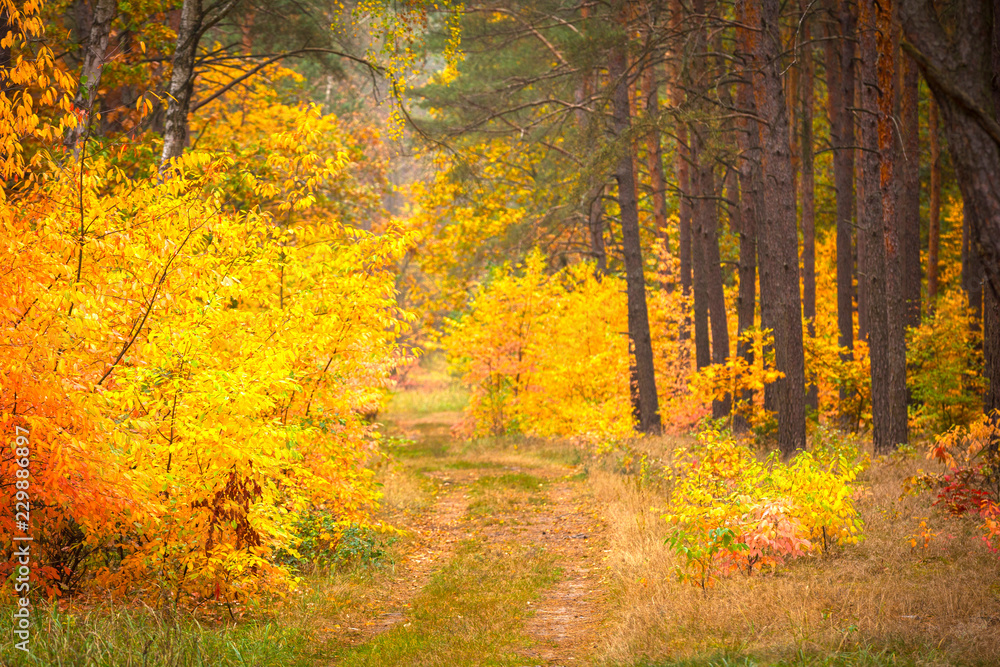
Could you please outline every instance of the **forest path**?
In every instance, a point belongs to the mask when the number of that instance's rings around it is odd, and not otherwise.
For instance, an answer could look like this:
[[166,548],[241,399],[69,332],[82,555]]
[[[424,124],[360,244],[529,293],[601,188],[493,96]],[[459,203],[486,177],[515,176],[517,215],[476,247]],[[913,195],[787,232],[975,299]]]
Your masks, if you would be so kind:
[[392,416],[387,431],[394,436],[389,450],[397,470],[418,481],[431,499],[419,512],[408,515],[403,525],[410,533],[396,555],[396,574],[375,592],[366,619],[357,617],[338,665],[583,665],[594,655],[606,597],[602,581],[605,527],[586,485],[586,471],[574,450],[533,450],[529,444],[493,448],[481,443],[466,443],[450,434],[457,412],[427,412]]

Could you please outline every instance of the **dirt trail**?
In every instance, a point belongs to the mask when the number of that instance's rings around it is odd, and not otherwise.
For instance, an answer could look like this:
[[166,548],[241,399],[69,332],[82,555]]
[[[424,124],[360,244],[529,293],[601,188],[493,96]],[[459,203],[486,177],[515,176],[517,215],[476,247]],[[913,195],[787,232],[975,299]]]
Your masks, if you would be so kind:
[[[513,649],[529,665],[582,665],[595,653],[603,599],[601,567],[603,524],[582,480],[572,478],[574,467],[519,454],[512,463],[510,454],[479,453],[472,458],[459,455],[449,432],[455,413],[438,413],[395,422],[393,430],[413,440],[413,457],[406,451],[398,460],[424,478],[429,478],[437,489],[435,501],[407,526],[412,535],[405,552],[398,557],[396,576],[377,594],[370,618],[360,627],[353,627],[347,642],[356,645],[367,641],[399,624],[412,622],[412,603],[436,571],[448,563],[460,541],[473,538],[488,548],[507,551],[511,545],[531,545],[552,555],[561,574],[557,583],[542,592],[523,628],[524,644]],[[533,502],[519,502],[514,491],[486,516],[469,511],[477,481],[484,478],[519,474],[529,475],[544,481]]]
[[562,571],[562,578],[556,585],[544,592],[537,606],[536,615],[528,621],[525,631],[537,644],[524,654],[547,665],[581,663],[598,648],[595,639],[598,634],[604,592],[601,587],[600,566],[603,526],[591,501],[582,493],[581,482],[560,481],[549,490],[550,503],[545,513],[538,515],[525,536],[555,554]]
[[368,624],[358,639],[366,639],[385,631],[404,620],[412,599],[427,583],[432,573],[449,559],[457,542],[464,537],[460,520],[465,513],[468,503],[459,489],[438,498],[428,515],[432,520],[426,524],[412,527],[415,538],[415,550],[405,555],[399,566],[400,574],[385,592],[384,612]]
[[[464,519],[470,502],[464,486],[452,486],[452,480],[445,475],[430,475],[440,480],[441,488],[432,505],[419,518],[406,526],[411,536],[408,549],[402,554],[397,566],[397,576],[377,595],[378,601],[374,606],[379,612],[374,618],[364,623],[362,628],[354,628],[349,642],[356,644],[364,642],[405,620],[413,599],[428,582],[433,573],[449,560],[458,542],[470,536]],[[397,426],[403,434],[416,440],[429,437],[440,438],[447,437],[455,416],[451,414],[441,414]],[[412,430],[415,425],[430,426],[420,432]]]

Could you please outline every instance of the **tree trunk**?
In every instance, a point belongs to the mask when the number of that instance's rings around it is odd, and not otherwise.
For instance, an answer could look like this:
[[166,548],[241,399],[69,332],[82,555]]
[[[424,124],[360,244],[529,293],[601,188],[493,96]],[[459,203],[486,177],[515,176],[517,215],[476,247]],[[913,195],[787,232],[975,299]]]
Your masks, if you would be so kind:
[[[868,238],[861,228],[863,221],[868,219],[870,214],[865,210],[868,200],[864,176],[865,154],[862,148],[861,126],[864,104],[864,88],[861,82],[860,65],[856,73],[855,98],[854,105],[859,111],[855,112],[855,133],[856,143],[855,162],[857,173],[855,184],[856,195],[855,202],[856,210],[855,214],[857,227],[855,232],[856,254],[855,270],[857,279],[858,340],[869,341],[869,305],[868,293],[869,279],[866,273],[868,264],[867,252]],[[882,216],[880,207],[876,216]]]
[[[0,94],[5,94],[10,90],[11,84],[7,75],[7,71],[11,65],[12,55],[11,45],[5,42],[0,45],[0,73],[4,74],[0,78]],[[6,36],[10,34],[14,27],[11,22],[8,8],[6,4],[0,4],[0,35]]]
[[[660,131],[655,123],[653,128],[647,135],[647,165],[650,175],[650,179],[653,208],[653,223],[656,237],[663,246],[665,251],[669,253],[669,239],[667,232],[666,180],[664,171]],[[646,67],[643,76],[643,94],[646,99],[646,113],[649,120],[655,122],[659,115],[659,85],[653,67]]]
[[[742,334],[754,326],[756,289],[757,224],[762,208],[761,199],[763,188],[761,177],[759,134],[755,123],[749,120],[756,112],[752,88],[748,83],[739,83],[737,90],[737,106],[742,115],[738,126],[737,140],[740,157],[739,162],[739,241],[739,289],[737,303],[738,329],[737,355],[743,358],[749,367],[754,364],[753,345],[742,339]],[[749,423],[744,416],[737,414],[733,421],[733,430],[738,433],[749,431]],[[754,392],[748,388],[738,399],[745,405],[752,405]],[[744,72],[743,77],[749,77],[749,73]]]
[[678,209],[679,237],[680,280],[683,292],[686,296],[690,296],[693,284],[692,261],[691,230],[693,213],[691,201],[690,154],[686,125],[679,125],[678,130],[676,169],[679,193]]
[[[803,315],[810,338],[815,336],[816,296],[815,250],[815,188],[813,150],[814,72],[812,48],[808,19],[804,15],[801,29],[803,44],[800,57],[801,65],[800,78],[801,100],[801,205],[801,225],[803,238],[802,255]],[[818,386],[810,383],[807,387],[805,402],[808,409],[818,412]]]
[[[994,425],[1000,424],[1000,291],[997,287],[997,282],[986,285],[984,291],[983,335],[984,371],[988,385],[984,402],[984,413],[989,415]],[[1000,121],[1000,7],[994,5],[992,51],[993,75],[991,80],[994,109],[993,119]],[[988,446],[995,457],[1000,446],[1000,438],[994,437]],[[999,471],[993,470],[994,479]]]
[[938,283],[939,263],[940,225],[941,178],[941,160],[938,111],[936,104],[932,98],[930,102],[928,131],[930,147],[930,182],[929,205],[927,290],[928,312],[932,314],[934,310],[939,288]]
[[92,121],[92,115],[106,56],[112,22],[117,12],[117,0],[98,0],[91,17],[91,22],[86,41],[86,48],[80,74],[80,83],[74,99],[74,107],[86,113],[86,120],[79,120],[77,126],[68,130],[64,138],[64,145],[73,152],[75,158],[79,157],[79,141],[86,133]]
[[[728,325],[723,287],[718,235],[718,216],[717,193],[714,172],[710,164],[702,164],[700,177],[702,197],[699,201],[700,215],[696,214],[698,222],[697,241],[701,245],[705,276],[707,305],[710,319],[712,353],[711,358],[712,364],[725,364],[729,355],[729,344]],[[722,418],[729,414],[731,398],[727,395],[724,399],[713,401],[713,418]]]
[[180,23],[177,33],[176,46],[172,61],[172,71],[167,90],[168,101],[164,134],[164,145],[161,160],[161,171],[165,168],[169,161],[181,155],[188,140],[188,117],[195,76],[194,65],[201,34],[202,14],[202,0],[184,0],[181,11]]
[[[690,185],[694,199],[693,206],[691,244],[692,242],[692,263],[696,365],[699,370],[713,363],[709,330],[709,284],[708,259],[706,255],[706,244],[703,239],[705,223],[705,203],[713,184],[706,184],[703,178],[705,171],[701,164],[703,157],[702,141],[697,128],[692,128],[690,133],[692,161],[690,172]],[[708,178],[712,178],[711,171]]]
[[[678,251],[680,263],[680,282],[685,302],[692,297],[693,281],[691,232],[692,223],[691,186],[689,156],[689,144],[685,124],[680,124],[677,131],[677,143],[676,174],[679,192],[678,211]],[[691,325],[689,312],[686,308],[681,322],[679,337],[681,341],[689,341],[691,334]],[[682,347],[686,355],[686,347]]]
[[967,307],[974,317],[973,330],[979,331],[979,324],[982,320],[983,310],[983,268],[980,256],[976,249],[972,237],[974,227],[975,229],[974,211],[966,207],[963,211],[963,235],[961,260],[962,264],[962,285],[967,297]]
[[[854,285],[853,219],[854,199],[854,118],[848,107],[853,105],[855,96],[854,73],[854,18],[847,0],[836,0],[832,3],[839,30],[828,33],[825,46],[828,95],[828,113],[830,120],[831,145],[834,150],[833,161],[836,209],[837,295],[838,319],[838,344],[841,349],[841,359],[846,362],[853,358],[854,336],[853,305]],[[841,404],[851,397],[848,388],[841,386],[840,391]],[[847,426],[854,417],[841,410],[841,424]],[[840,39],[834,42],[835,33]]]
[[918,64],[939,107],[944,131],[965,206],[973,212],[973,240],[984,260],[986,274],[994,290],[1000,291],[1000,124],[997,119],[996,102],[992,99],[993,45],[996,20],[993,0],[943,3],[942,12],[947,11],[948,28],[944,28],[933,0],[908,0],[900,5],[900,17],[906,36],[905,48]]
[[779,449],[786,460],[805,447],[804,367],[801,300],[799,286],[796,217],[792,199],[794,192],[791,163],[787,110],[782,86],[780,56],[784,49],[781,43],[778,0],[740,0],[737,4],[738,19],[744,26],[744,39],[752,55],[753,84],[761,137],[763,178],[770,188],[764,198],[764,214],[759,223],[759,266],[762,296],[767,293],[768,299],[762,299],[762,309],[771,311],[769,319],[774,325],[776,367],[785,376],[776,383]]
[[605,185],[600,184],[591,189],[587,196],[588,206],[588,230],[592,257],[596,260],[595,272],[599,277],[607,272],[606,253],[604,237],[603,200]]
[[922,283],[920,253],[920,209],[918,69],[910,57],[902,57],[902,87],[900,97],[900,129],[902,141],[901,159],[897,162],[901,172],[899,179],[901,196],[897,212],[902,262],[902,296],[904,300],[904,324],[913,327],[919,326],[921,314],[921,287]]
[[[610,50],[608,68],[610,83],[614,86],[612,100],[614,133],[622,144],[616,174],[621,215],[622,241],[626,278],[628,310],[629,337],[634,353],[641,415],[638,430],[644,433],[660,433],[661,425],[656,388],[641,250],[632,148],[628,145],[630,124],[628,83],[626,65],[627,35],[623,32]],[[616,0],[615,7],[617,15],[624,19],[627,9],[625,0]]]
[[859,233],[865,237],[865,280],[868,293],[868,313],[874,450],[876,454],[887,453],[906,441],[905,342],[903,335],[899,242],[895,226],[895,190],[893,183],[895,136],[892,121],[895,87],[891,8],[885,0],[876,5],[876,0],[861,0],[859,23],[863,109],[860,122],[864,192],[864,217],[859,219]]
[[983,304],[984,308],[983,317],[983,339],[984,375],[987,382],[987,390],[984,396],[984,413],[990,414],[1000,410],[1000,299],[988,285],[984,291]]

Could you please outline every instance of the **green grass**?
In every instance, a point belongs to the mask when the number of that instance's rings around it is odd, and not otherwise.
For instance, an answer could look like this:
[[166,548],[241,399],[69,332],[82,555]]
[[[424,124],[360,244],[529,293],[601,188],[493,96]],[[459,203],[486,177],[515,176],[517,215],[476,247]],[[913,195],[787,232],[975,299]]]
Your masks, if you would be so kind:
[[0,664],[14,666],[173,667],[311,666],[315,664],[310,656],[313,649],[312,637],[299,628],[282,626],[270,621],[245,620],[233,626],[202,624],[189,615],[171,619],[148,609],[124,609],[120,607],[98,606],[88,611],[70,614],[39,606],[35,608],[29,654],[13,648],[12,613],[0,613],[0,636],[5,637],[0,647]]
[[442,436],[425,436],[416,441],[397,439],[387,439],[383,446],[389,454],[399,459],[434,458],[444,458],[450,454],[449,438]]
[[484,437],[471,439],[462,444],[460,454],[465,455],[488,455],[500,452],[515,452],[536,458],[543,462],[572,467],[577,466],[584,462],[585,456],[584,450],[568,441],[554,441],[530,436],[518,435]]
[[469,491],[473,498],[468,507],[468,514],[472,517],[484,517],[491,523],[502,520],[506,512],[515,511],[525,504],[540,505],[548,502],[547,496],[542,492],[545,484],[544,480],[531,474],[518,472],[492,476],[481,477],[470,486]]
[[518,472],[516,473],[510,473],[497,476],[487,476],[479,478],[475,483],[473,487],[490,488],[505,488],[529,492],[537,492],[545,485],[542,479],[530,474]]
[[558,575],[551,559],[542,549],[513,545],[488,550],[476,542],[469,541],[462,544],[451,562],[433,577],[430,583],[415,600],[410,618],[363,645],[344,650],[337,663],[346,667],[413,665],[525,665],[526,659],[515,654],[515,647],[525,645],[522,629],[523,622],[532,612],[528,602],[537,599],[540,590],[554,582]]
[[455,412],[462,411],[468,403],[468,393],[465,388],[457,384],[452,384],[447,386],[435,389],[416,391],[400,391],[393,394],[385,410],[385,415],[423,415],[441,412]]
[[443,464],[439,467],[446,469],[463,470],[476,470],[501,469],[505,467],[502,463],[487,461],[455,460]]

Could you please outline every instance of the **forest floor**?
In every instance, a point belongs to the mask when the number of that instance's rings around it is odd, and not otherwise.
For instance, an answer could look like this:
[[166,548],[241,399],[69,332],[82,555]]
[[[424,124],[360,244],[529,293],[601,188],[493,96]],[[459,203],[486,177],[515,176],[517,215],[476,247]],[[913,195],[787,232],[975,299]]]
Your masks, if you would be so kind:
[[[676,558],[665,543],[668,528],[660,517],[666,497],[620,453],[599,454],[573,443],[514,438],[467,441],[452,435],[462,401],[443,374],[419,370],[385,415],[388,457],[378,473],[385,493],[386,519],[409,530],[393,548],[394,565],[377,580],[353,585],[352,600],[324,636],[331,664],[360,665],[841,665],[1000,665],[1000,567],[966,524],[933,517],[928,499],[901,495],[902,480],[930,463],[912,453],[876,463],[865,474],[859,507],[866,526],[865,541],[789,564],[775,572],[723,580],[707,592],[676,580]],[[642,443],[651,459],[686,439],[665,437]],[[921,519],[935,535],[926,547],[910,545]]]
[[441,370],[417,370],[383,416],[384,448],[371,462],[384,494],[381,520],[403,532],[359,551],[359,564],[333,573],[304,576],[299,592],[270,608],[251,610],[235,624],[222,609],[214,618],[164,615],[141,605],[87,604],[39,610],[33,654],[25,659],[2,646],[0,664],[190,666],[439,666],[490,665],[516,667],[590,665],[634,667],[790,665],[873,666],[1000,665],[1000,561],[978,540],[973,524],[936,515],[927,497],[902,495],[902,480],[932,465],[915,452],[876,462],[862,475],[858,507],[865,526],[865,540],[789,563],[772,572],[733,575],[705,591],[677,580],[678,559],[665,542],[669,529],[662,517],[668,499],[654,478],[630,462],[643,455],[654,461],[687,438],[643,438],[628,451],[597,452],[575,443],[522,438],[462,439],[451,434],[465,398]]

